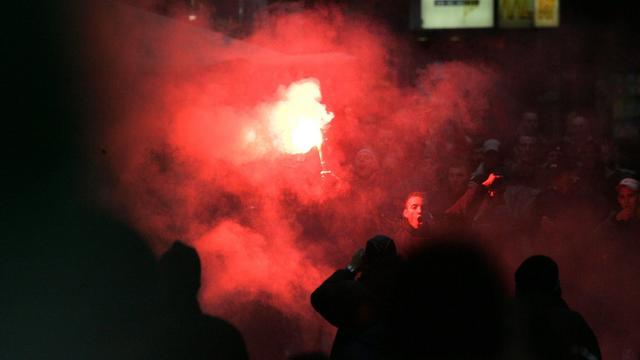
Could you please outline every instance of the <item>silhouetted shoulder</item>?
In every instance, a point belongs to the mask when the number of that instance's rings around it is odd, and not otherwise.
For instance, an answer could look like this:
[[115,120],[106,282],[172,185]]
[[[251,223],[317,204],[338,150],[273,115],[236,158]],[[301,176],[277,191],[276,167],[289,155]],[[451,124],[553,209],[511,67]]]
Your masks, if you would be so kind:
[[232,324],[223,319],[211,316],[203,316],[202,321],[202,329],[204,334],[208,334],[207,342],[206,346],[210,348],[212,354],[216,354],[216,359],[248,359],[245,343],[242,335],[239,330],[235,328]]

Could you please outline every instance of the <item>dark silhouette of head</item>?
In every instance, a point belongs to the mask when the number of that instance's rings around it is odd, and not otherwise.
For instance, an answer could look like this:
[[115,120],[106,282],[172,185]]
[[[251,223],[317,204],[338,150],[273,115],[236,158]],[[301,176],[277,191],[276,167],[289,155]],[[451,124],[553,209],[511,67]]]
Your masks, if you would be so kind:
[[397,255],[396,247],[394,241],[389,237],[382,235],[377,235],[367,241],[363,258],[363,264],[370,266],[374,266],[380,263],[396,257]]
[[400,338],[398,346],[406,351],[406,358],[469,359],[485,359],[494,358],[499,351],[502,343],[503,307],[504,296],[501,283],[490,259],[478,248],[473,245],[474,238],[469,235],[439,235],[423,247],[417,249],[408,255],[399,282],[398,327],[394,330]]
[[152,358],[157,359],[248,359],[247,350],[241,333],[232,325],[223,319],[203,314],[197,300],[197,293],[200,287],[201,263],[196,250],[180,241],[176,241],[167,252],[162,255],[158,264],[162,294],[162,299],[165,307],[161,317],[162,332],[159,336],[157,352]]
[[389,237],[382,235],[378,235],[367,241],[362,261],[361,273],[358,280],[367,287],[370,291],[376,295],[377,301],[381,301],[376,305],[386,304],[385,306],[392,302],[392,295],[395,290],[398,267],[400,259],[397,253],[394,241]]
[[537,255],[527,258],[518,268],[515,274],[516,292],[516,296],[519,297],[535,294],[561,296],[561,290],[559,280],[559,268],[555,261],[549,257],[542,255]]
[[169,250],[162,255],[158,264],[160,275],[162,288],[169,294],[166,295],[175,298],[194,298],[200,287],[201,266],[199,257],[195,249],[185,244],[180,241],[176,241]]

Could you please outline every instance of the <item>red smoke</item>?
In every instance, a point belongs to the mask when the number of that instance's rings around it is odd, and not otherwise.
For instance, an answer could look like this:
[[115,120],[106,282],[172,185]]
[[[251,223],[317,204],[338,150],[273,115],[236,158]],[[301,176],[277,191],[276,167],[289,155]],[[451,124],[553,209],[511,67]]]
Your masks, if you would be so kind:
[[[108,157],[100,169],[110,177],[101,190],[102,200],[145,235],[151,247],[160,252],[178,238],[195,246],[202,260],[203,272],[200,302],[206,312],[226,318],[241,329],[254,356],[259,358],[319,349],[327,351],[332,339],[331,328],[310,309],[308,295],[337,266],[345,266],[351,254],[384,225],[371,223],[372,214],[390,203],[399,205],[407,189],[395,186],[422,171],[436,171],[424,156],[425,139],[430,139],[441,156],[448,143],[467,133],[487,133],[497,101],[494,90],[500,76],[488,65],[457,62],[434,64],[416,72],[415,86],[397,87],[396,75],[406,53],[403,43],[372,22],[330,7],[287,14],[263,14],[250,37],[240,40],[115,2],[93,4],[85,19],[95,31],[87,34],[87,64],[103,111],[97,115],[89,148],[104,147]],[[322,180],[317,149],[298,155],[286,154],[274,144],[267,114],[282,97],[278,90],[308,77],[318,80],[326,109],[336,116],[326,127],[323,149],[328,168],[341,179],[332,184]],[[358,150],[365,147],[378,156],[376,167],[384,169],[385,178],[378,183],[361,179],[352,163]]]
[[[109,156],[107,166],[114,180],[103,188],[103,195],[113,208],[149,238],[150,245],[159,252],[177,238],[194,244],[203,260],[203,282],[199,301],[206,312],[227,318],[241,328],[253,353],[266,351],[252,335],[257,322],[245,314],[259,304],[273,309],[273,316],[285,319],[293,335],[281,328],[280,350],[290,353],[321,348],[327,351],[331,341],[331,329],[309,308],[308,295],[337,266],[343,266],[353,251],[367,240],[348,235],[365,233],[368,214],[389,197],[380,192],[351,193],[353,173],[350,163],[358,147],[373,146],[377,152],[410,159],[421,156],[419,151],[406,152],[405,143],[418,143],[440,123],[456,117],[464,127],[472,128],[483,118],[487,105],[480,95],[490,90],[491,72],[462,64],[445,64],[422,72],[417,89],[397,89],[391,64],[402,56],[400,43],[371,22],[343,15],[337,8],[288,14],[273,14],[263,17],[253,35],[242,41],[118,3],[109,2],[92,8],[88,18],[96,32],[90,35],[89,60],[99,70],[95,78],[104,106],[102,126],[95,130]],[[283,96],[278,90],[304,78],[316,78],[322,92],[322,102],[335,117],[325,130],[326,142],[324,148],[328,167],[341,178],[339,184],[327,186],[320,177],[318,151],[289,156],[279,149],[270,133],[268,113]]]

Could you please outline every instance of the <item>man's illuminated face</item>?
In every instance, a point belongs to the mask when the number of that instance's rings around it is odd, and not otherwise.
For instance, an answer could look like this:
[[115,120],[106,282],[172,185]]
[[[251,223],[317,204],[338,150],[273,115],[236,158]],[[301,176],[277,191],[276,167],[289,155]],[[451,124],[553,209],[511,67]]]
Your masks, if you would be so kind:
[[618,191],[617,199],[619,204],[622,209],[635,210],[638,206],[639,194],[628,187],[624,186],[619,186]]
[[417,196],[412,196],[405,202],[405,208],[403,212],[403,217],[407,219],[408,224],[414,229],[417,229],[421,227],[423,223],[423,211],[424,201],[423,197]]

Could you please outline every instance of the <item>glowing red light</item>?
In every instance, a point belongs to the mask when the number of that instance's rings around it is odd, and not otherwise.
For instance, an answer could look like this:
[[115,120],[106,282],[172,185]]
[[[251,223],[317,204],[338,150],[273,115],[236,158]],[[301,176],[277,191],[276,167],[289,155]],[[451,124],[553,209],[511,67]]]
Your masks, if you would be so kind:
[[320,103],[321,93],[318,81],[314,79],[304,79],[292,84],[286,89],[279,89],[282,99],[278,101],[269,113],[270,129],[275,138],[275,144],[281,151],[292,154],[300,154],[308,152],[314,147],[319,147],[323,141],[322,129],[333,119],[334,115],[326,110],[325,104]]

